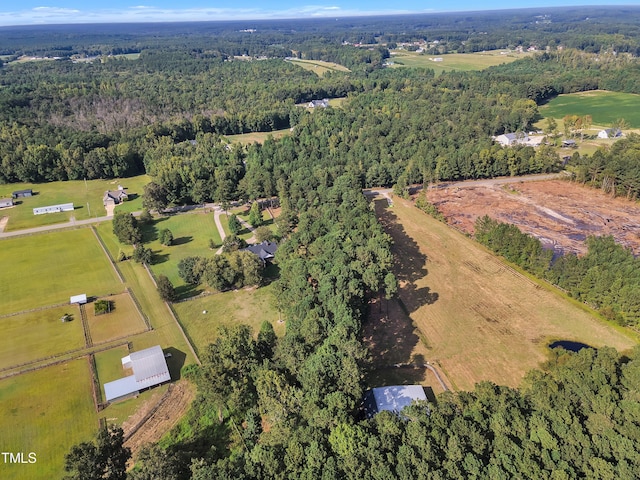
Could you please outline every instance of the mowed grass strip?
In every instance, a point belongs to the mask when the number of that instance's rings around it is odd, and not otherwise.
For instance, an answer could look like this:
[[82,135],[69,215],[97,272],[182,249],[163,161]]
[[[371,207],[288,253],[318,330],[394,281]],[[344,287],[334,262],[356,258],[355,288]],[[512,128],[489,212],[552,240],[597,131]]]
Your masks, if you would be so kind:
[[[73,217],[77,220],[106,216],[106,211],[103,205],[103,197],[106,190],[117,190],[119,184],[125,187],[130,195],[130,200],[116,207],[119,210],[130,212],[142,209],[142,199],[143,187],[151,180],[148,176],[143,175],[124,179],[54,182],[39,184],[24,183],[0,185],[0,198],[10,198],[13,191],[24,189],[32,189],[35,195],[31,197],[20,198],[16,200],[19,204],[13,207],[1,210],[0,216],[8,216],[9,220],[5,228],[6,231],[11,231],[65,222],[69,221]],[[60,204],[73,203],[75,209],[70,212],[34,215],[33,208]]]
[[[54,308],[21,314],[0,319],[0,326],[3,332],[0,338],[0,368],[7,368],[70,351],[83,348],[85,344],[79,309],[74,305]],[[72,317],[72,321],[62,322],[61,318],[68,314]]]
[[637,343],[625,333],[602,321],[580,305],[567,300],[551,289],[544,288],[518,273],[472,240],[420,211],[407,201],[396,199],[393,208],[385,208],[386,202],[378,201],[376,205],[379,218],[394,241],[395,270],[400,283],[399,296],[415,324],[421,331],[428,350],[427,361],[437,361],[455,388],[469,390],[478,382],[485,380],[516,387],[527,371],[537,367],[548,358],[548,344],[554,340],[571,340],[597,347],[608,345],[624,351]]
[[87,228],[74,230],[54,232],[17,238],[1,239],[0,246],[0,314],[13,313],[44,306],[68,302],[70,296],[85,293],[89,296],[103,295],[122,290],[122,286],[91,230]]
[[174,304],[174,308],[189,337],[194,343],[199,354],[205,352],[207,346],[216,340],[219,326],[231,327],[240,324],[246,324],[251,326],[255,335],[259,332],[262,322],[266,320],[272,324],[277,335],[281,337],[284,333],[284,322],[279,321],[279,315],[272,302],[272,284],[258,289],[244,289],[215,294],[189,301]]
[[561,119],[567,115],[576,115],[580,116],[591,115],[594,124],[608,126],[620,118],[624,119],[631,128],[640,128],[640,94],[621,93],[598,90],[592,91],[559,95],[540,108],[540,113],[545,117]]
[[70,362],[49,367],[0,381],[0,397],[2,404],[0,411],[0,429],[2,441],[2,451],[11,452],[35,452],[37,460],[35,464],[15,464],[3,463],[0,472],[2,480],[47,480],[64,477],[64,457],[71,445],[90,440],[98,427],[98,419],[93,405],[89,365],[85,357]]
[[107,300],[111,302],[114,308],[111,312],[99,315],[95,315],[95,302],[88,303],[85,307],[92,340],[94,344],[102,343],[128,335],[132,335],[145,331],[146,327],[144,320],[140,315],[132,299],[127,292],[121,294],[100,298],[103,300]]

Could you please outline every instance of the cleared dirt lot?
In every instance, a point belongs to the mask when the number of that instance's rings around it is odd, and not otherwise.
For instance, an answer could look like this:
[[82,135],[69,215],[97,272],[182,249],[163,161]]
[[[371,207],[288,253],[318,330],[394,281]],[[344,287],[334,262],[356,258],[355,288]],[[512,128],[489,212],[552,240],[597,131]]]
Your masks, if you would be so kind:
[[427,197],[445,216],[449,224],[466,233],[473,233],[473,226],[477,218],[486,215],[503,222],[515,224],[523,231],[540,239],[546,247],[562,252],[586,253],[584,241],[588,235],[613,235],[617,242],[631,249],[636,255],[640,255],[640,204],[621,198],[613,198],[598,190],[564,180],[521,182],[515,180],[506,184],[491,184],[487,182],[467,183],[428,189]]

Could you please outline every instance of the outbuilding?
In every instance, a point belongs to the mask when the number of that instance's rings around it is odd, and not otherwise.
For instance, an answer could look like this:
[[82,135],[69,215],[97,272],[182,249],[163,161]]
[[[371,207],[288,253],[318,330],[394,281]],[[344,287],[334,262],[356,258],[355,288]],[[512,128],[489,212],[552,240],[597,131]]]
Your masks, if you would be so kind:
[[397,386],[390,386],[373,388],[365,393],[364,402],[364,411],[367,418],[371,418],[378,413],[382,411],[389,411],[398,414],[404,409],[416,401],[426,401],[427,399],[424,389],[421,385],[401,385]]
[[79,305],[88,303],[87,302],[87,295],[85,294],[78,294],[80,295],[75,295],[70,297],[70,304],[77,304]]
[[0,199],[0,208],[4,208],[13,206],[13,199],[11,198],[7,198],[5,199]]
[[13,198],[28,197],[34,196],[33,195],[32,189],[24,189],[22,190],[18,190],[13,192],[12,195]]
[[73,203],[66,203],[68,204],[63,204],[41,207],[33,208],[33,214],[36,215],[51,213],[56,213],[69,211],[73,211],[74,207]]
[[104,384],[105,397],[108,402],[116,400],[120,400],[137,394],[142,390],[170,381],[171,379],[163,350],[159,345],[132,353],[127,356],[122,358],[121,362],[124,369],[130,369],[133,373],[130,375],[115,381]]

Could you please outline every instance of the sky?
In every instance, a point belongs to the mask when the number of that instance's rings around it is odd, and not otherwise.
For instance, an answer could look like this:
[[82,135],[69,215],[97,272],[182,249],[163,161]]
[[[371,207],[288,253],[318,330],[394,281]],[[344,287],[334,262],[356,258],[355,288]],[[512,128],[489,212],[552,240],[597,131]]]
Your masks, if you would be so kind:
[[[0,0],[0,26],[44,24],[183,21],[202,21],[254,19],[331,17],[463,11],[559,6],[600,5],[609,4],[611,0],[482,0],[456,0],[449,2],[430,0],[404,0],[400,1],[378,0],[308,0],[273,0],[269,2],[254,0],[55,0]],[[638,5],[640,0],[613,0],[616,5]]]

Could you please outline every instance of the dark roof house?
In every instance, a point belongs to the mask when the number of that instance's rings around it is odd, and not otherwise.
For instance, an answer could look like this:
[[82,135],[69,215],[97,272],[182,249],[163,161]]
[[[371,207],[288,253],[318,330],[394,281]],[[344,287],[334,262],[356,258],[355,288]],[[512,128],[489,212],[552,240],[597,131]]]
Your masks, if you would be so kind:
[[264,263],[273,259],[277,250],[278,246],[276,243],[264,241],[262,243],[251,245],[244,249],[253,253],[259,257]]
[[364,411],[367,418],[371,418],[376,414],[382,411],[389,411],[398,414],[406,407],[410,405],[415,401],[426,401],[427,399],[424,389],[421,385],[400,385],[398,386],[390,386],[374,388],[365,393],[364,402]]
[[114,191],[106,191],[103,197],[103,204],[106,205],[111,203],[117,205],[128,199],[128,193],[123,189],[119,189]]
[[320,107],[325,108],[329,106],[329,100],[327,99],[324,99],[320,100],[312,100],[308,105],[309,108],[313,108]]
[[132,395],[136,395],[141,390],[170,381],[171,379],[163,350],[158,344],[156,346],[135,352],[121,359],[122,365],[124,369],[131,369],[133,374],[112,382],[104,383],[105,396],[107,401],[126,398]]

